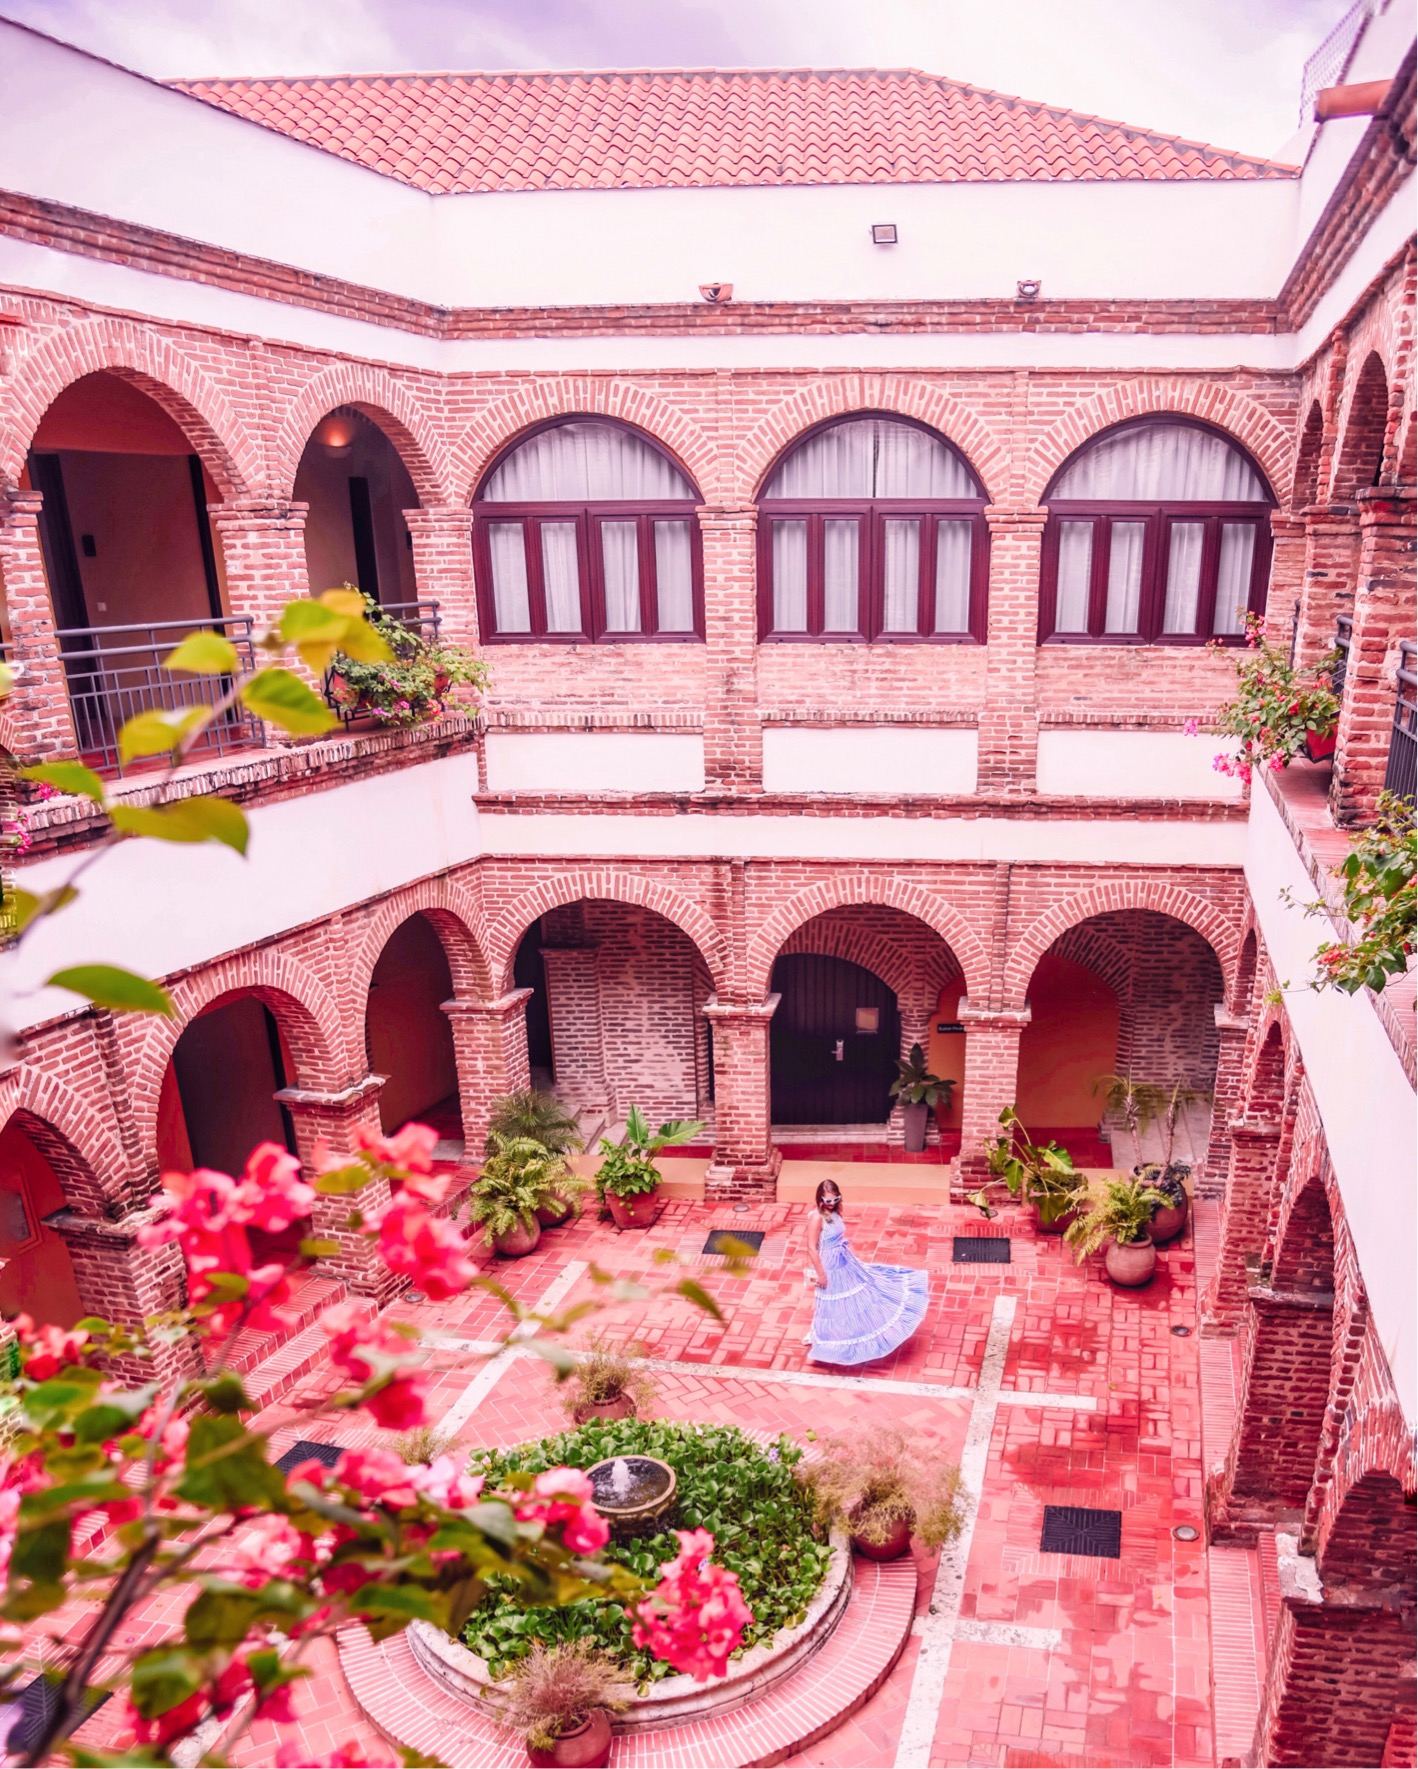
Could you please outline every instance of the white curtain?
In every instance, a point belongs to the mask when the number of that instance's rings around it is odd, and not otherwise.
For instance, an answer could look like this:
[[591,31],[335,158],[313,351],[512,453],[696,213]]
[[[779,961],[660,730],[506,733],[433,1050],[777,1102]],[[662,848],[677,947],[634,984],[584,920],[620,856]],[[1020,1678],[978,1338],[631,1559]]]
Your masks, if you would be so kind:
[[1116,522],[1112,525],[1104,632],[1125,634],[1138,632],[1143,553],[1146,528],[1144,523]]
[[972,524],[962,521],[940,521],[936,533],[936,574],[934,632],[939,633],[963,633],[969,631],[971,566],[973,531]]
[[1222,523],[1213,632],[1216,636],[1238,635],[1244,630],[1244,617],[1249,601],[1256,541],[1256,526],[1251,523]]
[[773,628],[779,632],[805,632],[807,627],[807,523],[801,520],[772,522]]
[[1054,630],[1062,634],[1082,634],[1088,631],[1094,528],[1093,522],[1062,521],[1059,528],[1056,600]]
[[593,421],[577,421],[539,431],[509,455],[491,476],[480,495],[485,502],[571,502],[695,500],[695,490],[662,454],[638,437],[614,425]]
[[1164,634],[1191,634],[1196,630],[1205,528],[1203,522],[1170,523],[1166,592],[1162,630]]
[[500,633],[528,633],[531,629],[523,524],[517,523],[489,523],[488,534],[492,572],[496,631]]
[[636,633],[642,630],[639,589],[638,524],[632,521],[607,521],[600,524],[603,566],[606,626],[608,632]]
[[917,632],[919,627],[920,525],[918,521],[889,519],[884,522],[884,595],[883,630],[892,633]]
[[691,529],[689,521],[673,520],[658,520],[653,523],[654,535],[657,596],[658,631],[662,633],[688,633],[694,630]]
[[831,633],[856,632],[861,630],[859,587],[860,538],[857,521],[824,521],[824,631]]
[[915,426],[884,418],[869,417],[845,420],[810,437],[784,459],[765,488],[765,498],[824,499],[912,498],[917,499],[977,498],[983,493],[961,460],[942,441]]
[[1098,442],[1068,469],[1051,493],[1051,500],[1178,502],[1193,501],[1233,502],[1265,500],[1265,490],[1255,472],[1238,450],[1224,438],[1187,424],[1137,424]]
[[579,566],[577,546],[577,525],[573,522],[548,522],[540,525],[546,629],[550,633],[583,632],[579,581]]

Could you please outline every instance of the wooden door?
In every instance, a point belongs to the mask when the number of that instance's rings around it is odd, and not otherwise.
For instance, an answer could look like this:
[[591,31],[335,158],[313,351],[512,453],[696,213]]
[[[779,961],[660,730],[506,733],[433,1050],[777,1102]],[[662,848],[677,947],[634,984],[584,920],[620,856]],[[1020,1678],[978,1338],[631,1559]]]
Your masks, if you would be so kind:
[[895,994],[874,974],[850,962],[817,954],[791,954],[777,959],[770,987],[782,997],[770,1026],[771,1105],[774,1124],[844,1124],[885,1123],[890,1111],[889,1085],[895,1074],[900,1042],[899,1016]]

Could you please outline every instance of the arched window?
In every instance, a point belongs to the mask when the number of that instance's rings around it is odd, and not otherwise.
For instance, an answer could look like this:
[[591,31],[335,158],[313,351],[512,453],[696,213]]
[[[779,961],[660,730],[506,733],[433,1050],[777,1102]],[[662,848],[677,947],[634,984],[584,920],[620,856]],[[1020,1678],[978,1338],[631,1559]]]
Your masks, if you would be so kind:
[[701,571],[695,488],[668,456],[646,438],[608,421],[578,419],[551,424],[512,448],[490,471],[475,499],[475,550],[483,632],[491,641],[610,642],[699,639],[703,632]]
[[761,495],[759,579],[761,637],[767,640],[982,642],[989,556],[983,489],[957,450],[933,432],[905,419],[870,414],[831,423],[807,434],[779,461]]
[[1210,640],[1241,643],[1247,611],[1262,612],[1271,556],[1270,511],[1273,497],[1253,462],[1233,441],[1198,423],[1170,418],[1136,420],[1093,439],[1064,466],[1045,495],[1050,514],[1043,552],[1040,610],[1040,642],[1202,645]]

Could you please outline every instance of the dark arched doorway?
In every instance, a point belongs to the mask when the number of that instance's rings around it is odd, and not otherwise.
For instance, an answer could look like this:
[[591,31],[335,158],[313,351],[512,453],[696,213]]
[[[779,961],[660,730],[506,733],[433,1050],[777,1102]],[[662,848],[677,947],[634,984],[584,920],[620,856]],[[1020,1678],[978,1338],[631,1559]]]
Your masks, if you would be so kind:
[[896,993],[869,970],[846,960],[814,953],[790,953],[779,957],[774,964],[770,989],[782,997],[770,1025],[771,1114],[774,1125],[855,1124],[886,1123],[892,1105],[889,1090],[900,1048],[900,1019]]
[[414,914],[396,928],[381,952],[371,978],[366,1021],[366,1044],[371,1070],[387,1077],[380,1096],[381,1125],[389,1133],[414,1120],[431,1123],[445,1139],[462,1141],[462,1128],[455,1050],[451,1024],[441,1005],[453,997],[454,991],[447,955],[435,927],[423,914]]

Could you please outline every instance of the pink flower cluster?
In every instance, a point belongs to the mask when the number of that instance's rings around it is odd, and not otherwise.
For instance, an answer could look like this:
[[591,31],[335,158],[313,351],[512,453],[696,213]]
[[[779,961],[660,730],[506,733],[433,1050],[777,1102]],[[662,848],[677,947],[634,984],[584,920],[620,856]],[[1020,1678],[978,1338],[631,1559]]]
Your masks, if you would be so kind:
[[571,1553],[593,1556],[609,1541],[609,1526],[594,1506],[592,1482],[583,1471],[562,1467],[538,1474],[531,1492],[517,1495],[514,1502],[515,1514],[520,1522],[541,1524],[549,1531],[561,1525],[561,1540]]
[[64,1330],[52,1324],[37,1325],[28,1314],[20,1314],[14,1319],[13,1326],[24,1350],[25,1375],[33,1381],[46,1381],[68,1365],[82,1363],[89,1338],[87,1330]]
[[676,1531],[681,1545],[679,1557],[661,1566],[661,1582],[636,1608],[633,1642],[700,1681],[726,1673],[729,1658],[741,1642],[745,1627],[753,1620],[734,1573],[710,1562],[715,1540],[710,1531]]
[[430,1377],[423,1371],[401,1366],[398,1360],[410,1349],[408,1339],[379,1318],[368,1319],[365,1305],[348,1301],[324,1310],[318,1322],[330,1338],[331,1361],[361,1387],[383,1376],[380,1385],[362,1403],[383,1428],[401,1431],[413,1429],[424,1422]]
[[364,1232],[378,1236],[380,1254],[389,1269],[404,1277],[434,1301],[443,1300],[468,1288],[478,1269],[467,1256],[463,1235],[452,1221],[432,1215],[428,1205],[442,1202],[451,1182],[451,1175],[431,1173],[431,1156],[438,1135],[429,1126],[411,1124],[389,1139],[363,1127],[356,1131],[356,1146],[376,1164],[402,1171],[403,1183],[387,1204],[364,1214]]

